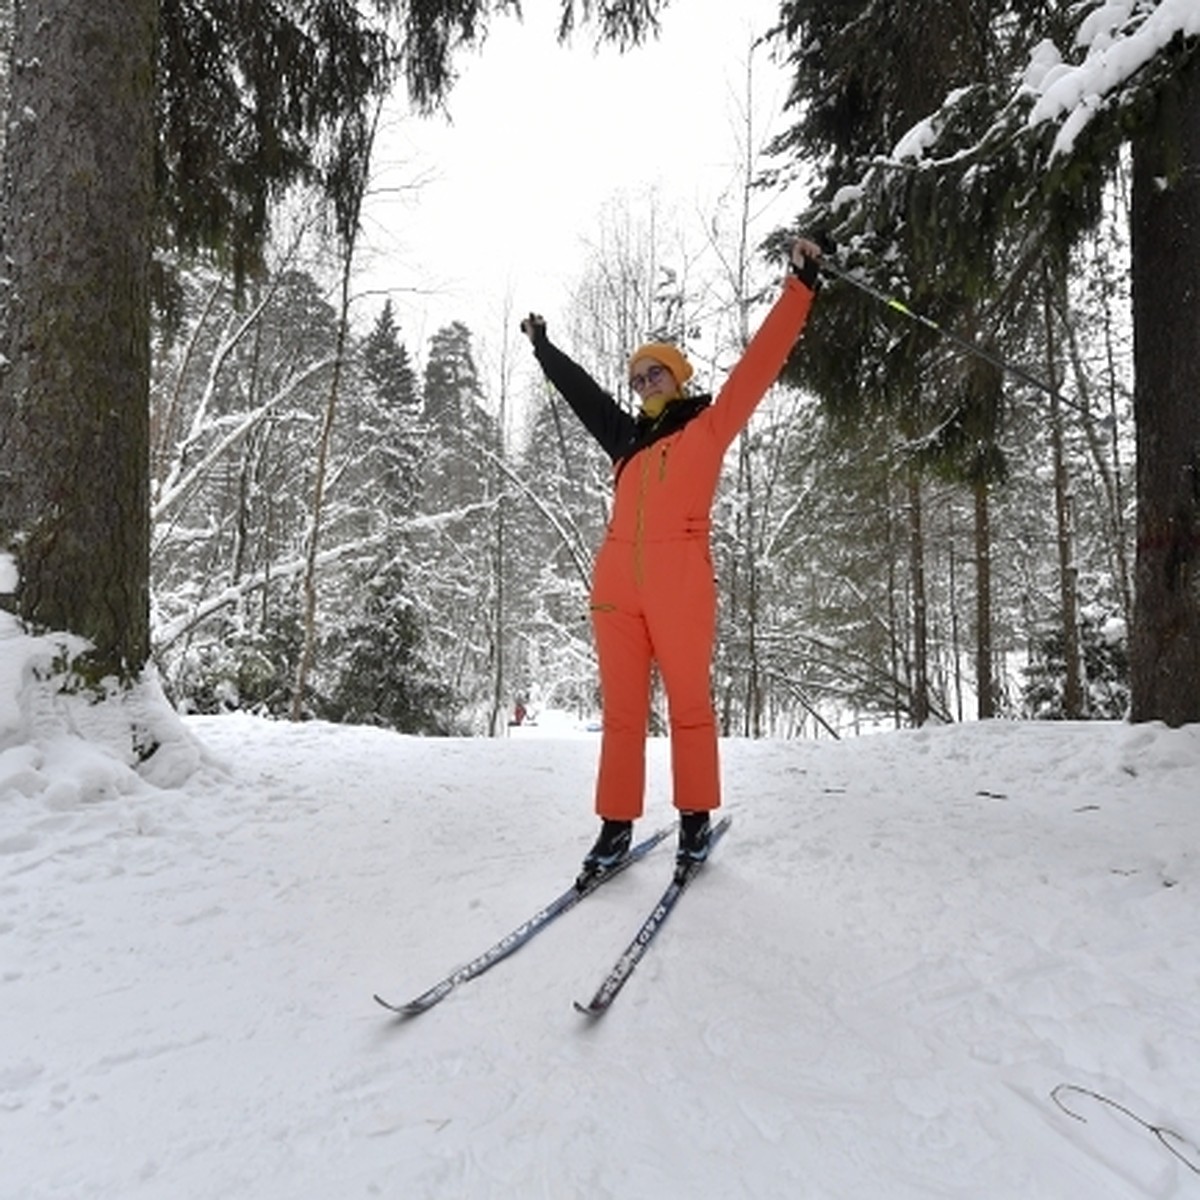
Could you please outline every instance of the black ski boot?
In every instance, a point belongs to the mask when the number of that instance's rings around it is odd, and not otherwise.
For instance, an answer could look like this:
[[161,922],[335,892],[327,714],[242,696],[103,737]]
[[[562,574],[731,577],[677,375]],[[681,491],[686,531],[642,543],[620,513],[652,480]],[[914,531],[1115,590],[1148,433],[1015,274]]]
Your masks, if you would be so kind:
[[711,835],[710,815],[708,811],[691,812],[683,811],[680,815],[679,837],[676,859],[676,877],[681,878],[689,866],[705,861],[709,851]]
[[603,819],[601,830],[596,842],[583,860],[582,869],[576,881],[577,887],[582,887],[593,878],[616,865],[629,853],[632,837],[632,821],[622,821]]

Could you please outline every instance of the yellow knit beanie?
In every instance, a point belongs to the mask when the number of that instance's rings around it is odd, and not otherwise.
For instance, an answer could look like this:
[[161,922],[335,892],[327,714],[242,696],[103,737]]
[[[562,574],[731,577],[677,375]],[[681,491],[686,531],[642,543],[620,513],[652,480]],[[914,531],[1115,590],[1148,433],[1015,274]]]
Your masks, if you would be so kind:
[[671,373],[680,387],[693,376],[694,370],[691,364],[677,347],[668,343],[653,342],[640,346],[629,358],[629,369],[632,370],[633,364],[643,358],[649,358],[667,368]]

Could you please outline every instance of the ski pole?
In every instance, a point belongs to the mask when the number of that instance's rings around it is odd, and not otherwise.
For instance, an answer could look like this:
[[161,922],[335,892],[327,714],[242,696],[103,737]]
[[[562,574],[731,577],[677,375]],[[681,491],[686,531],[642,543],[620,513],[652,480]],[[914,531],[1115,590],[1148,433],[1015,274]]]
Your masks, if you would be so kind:
[[932,330],[966,352],[972,354],[1056,399],[1061,403],[1078,411],[1085,412],[1081,407],[1069,401],[1056,389],[1035,375],[945,328],[926,316],[913,310],[901,301],[887,294],[830,262],[828,255],[820,259],[821,270],[850,284],[906,317]]

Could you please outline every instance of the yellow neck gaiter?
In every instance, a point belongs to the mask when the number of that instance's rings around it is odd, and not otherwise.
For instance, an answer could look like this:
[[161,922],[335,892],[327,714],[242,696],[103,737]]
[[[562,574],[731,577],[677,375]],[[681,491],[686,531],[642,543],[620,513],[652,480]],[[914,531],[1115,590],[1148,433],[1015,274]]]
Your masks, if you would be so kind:
[[679,394],[671,396],[662,396],[658,395],[649,397],[642,403],[641,414],[652,419],[657,419],[668,404],[682,398]]

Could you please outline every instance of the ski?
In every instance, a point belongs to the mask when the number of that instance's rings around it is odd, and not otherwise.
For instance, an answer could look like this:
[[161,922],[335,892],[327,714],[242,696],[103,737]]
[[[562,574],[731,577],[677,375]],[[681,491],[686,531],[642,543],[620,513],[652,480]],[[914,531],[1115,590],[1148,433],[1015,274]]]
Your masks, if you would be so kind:
[[613,867],[595,876],[581,888],[574,884],[552,901],[476,957],[462,965],[429,988],[405,1003],[394,1003],[375,993],[375,1002],[392,1012],[407,1017],[419,1015],[445,999],[457,986],[482,974],[526,944],[553,921],[571,909],[579,902],[643,857],[672,831],[663,827],[632,847],[628,855]]
[[[687,887],[704,865],[704,861],[690,864],[677,873],[616,963],[588,1003],[575,1002],[575,1007],[579,1012],[592,1017],[603,1015],[627,981]],[[710,855],[731,824],[731,817],[725,816],[712,828],[709,851]]]

